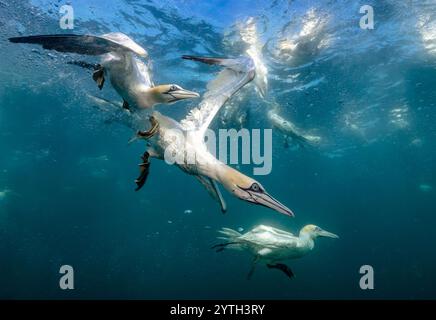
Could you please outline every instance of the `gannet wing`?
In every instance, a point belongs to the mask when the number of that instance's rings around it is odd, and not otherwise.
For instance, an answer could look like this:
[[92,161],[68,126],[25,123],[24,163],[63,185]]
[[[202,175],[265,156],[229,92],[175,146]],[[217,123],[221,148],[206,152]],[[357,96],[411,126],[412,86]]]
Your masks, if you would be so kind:
[[198,61],[212,65],[219,65],[224,67],[213,80],[208,83],[207,90],[199,106],[191,110],[187,117],[181,121],[182,126],[187,130],[194,130],[199,131],[203,135],[220,109],[231,96],[248,83],[254,79],[255,75],[255,69],[253,61],[250,57],[241,57],[233,59],[228,59],[188,56],[182,56],[183,59]]
[[295,237],[295,235],[293,233],[281,230],[270,226],[260,225],[256,227],[250,232],[257,233],[261,233],[265,232],[278,235],[291,236]]
[[149,63],[145,63],[145,62],[135,57],[136,65],[139,71],[139,75],[142,77],[142,81],[144,84],[145,85],[149,87],[154,87],[155,85],[152,79],[152,73],[151,68]]
[[147,56],[147,51],[126,35],[122,33],[109,33],[101,36],[89,35],[65,34],[43,35],[39,35],[9,38],[9,41],[16,43],[25,43],[42,45],[44,49],[55,50],[61,52],[66,52],[90,55],[100,55],[111,52],[127,52],[129,51],[143,57]]
[[225,200],[224,199],[215,181],[207,177],[203,176],[196,176],[197,178],[200,182],[206,189],[213,198],[220,204],[222,213],[225,213],[227,209]]
[[122,108],[122,103],[115,102],[99,97],[87,94],[87,98],[91,101],[93,107],[107,116],[104,122],[109,124],[110,123],[117,123],[125,126],[131,129],[138,130],[143,127],[137,124],[142,124],[144,121],[139,115],[131,113],[125,109]]
[[267,247],[272,246],[272,247],[279,246],[283,243],[287,243],[288,244],[296,241],[297,237],[291,233],[280,230],[273,227],[263,225],[259,225],[249,232],[243,235],[247,240],[253,243]]

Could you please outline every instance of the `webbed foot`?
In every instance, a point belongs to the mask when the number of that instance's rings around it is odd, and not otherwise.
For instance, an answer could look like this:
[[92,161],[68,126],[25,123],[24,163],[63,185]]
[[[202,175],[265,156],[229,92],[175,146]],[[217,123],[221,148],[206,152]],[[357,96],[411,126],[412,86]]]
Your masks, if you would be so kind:
[[135,191],[139,191],[142,188],[146,181],[149,174],[150,163],[149,158],[150,156],[148,152],[146,151],[141,158],[143,163],[139,164],[140,169],[140,173],[139,177],[135,180],[136,185],[137,183],[137,189],[136,187]]
[[283,272],[290,278],[294,277],[294,273],[293,272],[287,265],[279,263],[275,264],[267,264],[267,265],[268,268],[272,268],[277,269]]
[[150,116],[149,121],[150,119],[151,127],[148,131],[138,131],[137,133],[138,137],[145,139],[148,139],[155,135],[159,128],[159,124],[157,120],[152,116]]
[[95,71],[94,71],[92,76],[94,81],[96,82],[99,89],[101,90],[103,87],[105,81],[104,74],[104,69],[100,64],[96,64],[98,65],[95,65]]

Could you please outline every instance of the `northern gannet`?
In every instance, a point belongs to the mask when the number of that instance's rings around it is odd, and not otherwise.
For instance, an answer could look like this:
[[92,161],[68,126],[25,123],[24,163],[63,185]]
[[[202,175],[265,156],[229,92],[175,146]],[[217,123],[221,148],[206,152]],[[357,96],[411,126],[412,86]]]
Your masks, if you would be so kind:
[[320,143],[322,137],[318,136],[309,134],[301,131],[295,124],[279,115],[276,108],[274,108],[268,112],[267,116],[272,126],[280,131],[284,135],[285,141],[285,146],[287,147],[289,143],[289,138],[294,142],[296,142],[300,147],[304,147],[308,145],[314,146]]
[[260,225],[246,233],[242,234],[232,229],[226,228],[222,228],[219,232],[225,236],[218,238],[227,242],[211,247],[218,252],[222,251],[227,248],[232,249],[249,251],[254,257],[252,265],[247,278],[251,277],[258,262],[264,262],[268,268],[282,270],[290,279],[295,275],[290,268],[281,262],[290,259],[296,259],[304,256],[313,250],[315,244],[314,241],[319,236],[323,237],[340,238],[336,235],[324,230],[317,226],[309,224],[301,229],[298,237],[289,232],[274,228],[270,226]]
[[123,99],[123,107],[130,110],[150,108],[156,104],[165,103],[172,103],[184,99],[199,97],[198,93],[186,90],[175,84],[154,85],[150,73],[149,66],[137,57],[148,57],[147,51],[122,32],[104,34],[100,36],[90,35],[63,34],[14,37],[8,40],[14,43],[25,43],[42,45],[44,49],[95,56],[102,55],[100,63],[95,65],[80,61],[75,61],[71,63],[94,70],[93,79],[102,90],[107,74],[113,87]]
[[207,64],[224,66],[217,77],[208,83],[208,89],[198,107],[192,109],[186,118],[178,122],[155,111],[150,119],[153,127],[147,132],[138,132],[139,137],[147,139],[149,147],[142,157],[143,161],[140,165],[141,175],[136,181],[139,190],[143,185],[148,175],[150,163],[149,157],[164,159],[166,154],[170,154],[182,161],[174,163],[185,172],[196,177],[206,188],[213,197],[220,203],[222,211],[226,211],[226,205],[216,182],[221,184],[231,193],[238,198],[252,203],[265,206],[284,214],[293,216],[292,211],[269,195],[260,183],[223,163],[208,151],[204,140],[206,131],[218,112],[228,99],[255,77],[255,70],[253,60],[248,57],[241,57],[233,59],[208,58],[204,57],[183,56],[184,59],[199,61]]
[[[262,50],[264,46],[262,43],[258,32],[255,18],[251,17],[239,26],[239,34],[241,39],[247,46],[246,52],[252,59],[255,65],[256,77],[254,80],[256,90],[260,96],[266,103],[268,110],[267,117],[272,126],[283,134],[285,141],[285,146],[289,146],[289,139],[297,143],[299,147],[304,147],[308,145],[314,146],[320,142],[321,137],[309,134],[300,129],[290,121],[279,115],[279,106],[273,97],[267,98],[268,84],[268,68],[264,61]],[[237,107],[233,102],[225,106],[221,122],[226,123],[233,120],[240,125],[247,119],[246,113],[241,113],[241,109]]]

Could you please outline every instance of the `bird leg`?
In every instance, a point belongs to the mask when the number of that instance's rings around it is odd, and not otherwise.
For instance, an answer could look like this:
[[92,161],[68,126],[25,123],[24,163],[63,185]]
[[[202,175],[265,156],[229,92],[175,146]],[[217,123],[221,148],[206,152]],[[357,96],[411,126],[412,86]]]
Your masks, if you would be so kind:
[[146,151],[141,158],[143,163],[139,164],[140,170],[140,175],[135,181],[135,182],[137,185],[137,187],[135,191],[137,191],[141,189],[145,183],[149,174],[150,163],[149,158],[150,156],[148,152]]
[[294,273],[293,272],[287,265],[279,263],[275,264],[267,264],[267,267],[271,269],[272,268],[277,269],[283,272],[290,278],[294,277]]
[[137,136],[144,139],[149,139],[153,136],[155,135],[159,128],[159,124],[157,120],[152,116],[150,116],[149,119],[151,124],[151,128],[147,131],[140,131],[140,129],[137,133]]
[[[137,187],[135,191],[137,191],[141,189],[145,183],[149,174],[150,163],[149,159],[150,155],[148,151],[146,151],[141,158],[143,162],[139,164],[140,170],[140,176],[134,181],[137,185]],[[151,124],[151,128],[147,131],[139,131],[137,132],[137,136],[144,139],[149,139],[156,134],[159,129],[159,124],[157,120],[152,116],[150,116],[149,119]]]
[[256,255],[253,260],[252,263],[251,267],[248,274],[247,275],[247,280],[250,280],[251,279],[256,267],[257,263],[259,259],[259,255]]
[[94,71],[92,76],[94,81],[96,82],[99,89],[101,90],[103,87],[105,81],[104,74],[104,69],[100,64],[96,64],[94,68]]

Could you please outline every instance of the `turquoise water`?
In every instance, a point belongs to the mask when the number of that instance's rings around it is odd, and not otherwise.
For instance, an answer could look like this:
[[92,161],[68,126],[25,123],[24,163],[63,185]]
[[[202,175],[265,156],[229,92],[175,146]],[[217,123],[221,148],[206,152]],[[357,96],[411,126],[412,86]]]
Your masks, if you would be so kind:
[[[20,35],[60,33],[58,11],[63,1],[0,1],[0,298],[211,298],[435,298],[436,237],[435,164],[436,157],[435,128],[436,25],[434,1],[192,1],[71,1],[75,14],[75,33],[99,34],[116,31],[126,33],[147,49],[152,60],[155,83],[176,83],[203,94],[216,69],[184,62],[180,55],[239,56],[254,42],[243,38],[244,30],[255,30],[255,45],[268,71],[268,96],[263,100],[250,84],[240,94],[240,100],[231,102],[249,115],[243,125],[248,128],[272,128],[266,116],[271,100],[280,105],[281,115],[301,128],[322,137],[321,144],[310,148],[286,146],[281,132],[273,131],[273,170],[268,176],[256,177],[270,193],[293,210],[297,217],[290,218],[263,207],[250,205],[224,193],[229,209],[225,216],[196,180],[161,161],[153,161],[150,176],[142,191],[134,193],[137,164],[144,149],[143,143],[126,145],[133,132],[128,128],[112,123],[85,98],[88,93],[117,101],[121,100],[108,84],[100,93],[88,73],[67,63],[73,55],[45,51],[36,46],[10,44],[6,38]],[[261,223],[296,232],[309,222],[339,235],[341,239],[318,239],[314,252],[303,259],[288,262],[297,277],[289,281],[282,273],[259,266],[250,281],[245,279],[252,260],[248,255],[233,251],[217,253],[210,249],[221,227],[249,229]],[[158,108],[160,112],[180,120],[198,101],[192,100]],[[59,290],[59,267],[65,264],[74,266],[75,290]],[[375,273],[375,290],[360,290],[359,267],[371,264]],[[375,29],[361,30],[359,9],[364,3],[374,6]],[[250,165],[242,169],[251,175]]]

